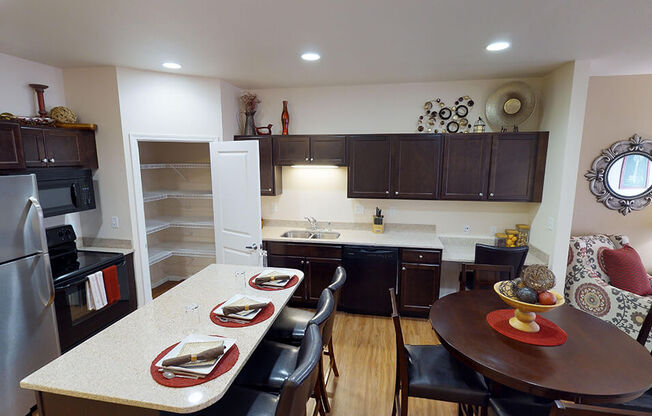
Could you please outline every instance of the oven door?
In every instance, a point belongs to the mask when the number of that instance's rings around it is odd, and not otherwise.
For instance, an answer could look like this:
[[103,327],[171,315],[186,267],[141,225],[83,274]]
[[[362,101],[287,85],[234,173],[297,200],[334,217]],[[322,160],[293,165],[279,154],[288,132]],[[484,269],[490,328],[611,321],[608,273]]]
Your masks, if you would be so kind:
[[[55,304],[59,335],[62,352],[65,352],[104,329],[130,312],[129,299],[128,274],[126,263],[124,259],[117,265],[120,290],[120,300],[99,310],[89,310],[87,303],[86,290],[87,275],[72,278],[55,285]],[[94,273],[100,270],[96,270],[89,273]]]

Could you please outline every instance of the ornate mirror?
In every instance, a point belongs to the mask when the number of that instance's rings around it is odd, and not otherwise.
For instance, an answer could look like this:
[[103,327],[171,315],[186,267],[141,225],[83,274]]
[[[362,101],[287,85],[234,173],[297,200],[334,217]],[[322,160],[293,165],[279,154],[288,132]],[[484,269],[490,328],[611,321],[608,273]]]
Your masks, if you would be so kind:
[[634,210],[641,210],[652,203],[652,141],[642,139],[639,135],[634,135],[628,140],[617,142],[610,147],[603,150],[601,155],[595,159],[590,170],[584,175],[590,183],[590,190],[596,197],[597,201],[602,203],[609,209],[618,210],[623,216]]

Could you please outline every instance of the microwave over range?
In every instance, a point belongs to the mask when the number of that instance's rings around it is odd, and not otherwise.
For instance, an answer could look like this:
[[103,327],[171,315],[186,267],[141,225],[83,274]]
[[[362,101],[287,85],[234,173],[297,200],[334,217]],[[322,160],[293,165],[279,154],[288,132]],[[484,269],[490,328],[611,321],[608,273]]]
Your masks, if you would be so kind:
[[44,216],[49,217],[69,213],[88,210],[96,208],[92,174],[91,169],[67,168],[45,168],[43,169],[33,169],[28,172],[36,174],[38,188],[39,200],[43,208]]

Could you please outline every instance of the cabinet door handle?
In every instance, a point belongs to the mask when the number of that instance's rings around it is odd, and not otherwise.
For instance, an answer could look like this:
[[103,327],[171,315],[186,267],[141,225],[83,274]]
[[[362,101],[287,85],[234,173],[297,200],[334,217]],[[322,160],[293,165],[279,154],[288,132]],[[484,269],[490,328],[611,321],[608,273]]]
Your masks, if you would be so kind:
[[494,193],[493,192],[489,194],[490,197],[494,197]]
[[55,159],[53,158],[51,158],[50,161],[51,163],[55,163]]
[[403,266],[402,269],[402,271],[405,271],[406,269],[407,268]]
[[46,158],[42,159],[43,164],[44,163],[47,163],[49,161],[47,160],[49,159]]
[[300,262],[300,264],[304,264],[305,263],[302,259]]
[[395,195],[398,195],[400,193],[397,191],[395,191]]
[[311,161],[313,161],[315,159],[311,157],[310,160]]
[[384,192],[387,194],[389,194],[389,191],[387,190]]
[[421,259],[423,259],[423,255],[421,254],[420,253],[418,257]]
[[309,158],[307,157],[306,156],[305,161],[309,161]]
[[306,261],[305,264],[309,264],[309,261]]
[[481,198],[483,195],[483,193],[481,192],[478,194]]
[[272,190],[272,188],[268,188],[268,191],[271,192]]

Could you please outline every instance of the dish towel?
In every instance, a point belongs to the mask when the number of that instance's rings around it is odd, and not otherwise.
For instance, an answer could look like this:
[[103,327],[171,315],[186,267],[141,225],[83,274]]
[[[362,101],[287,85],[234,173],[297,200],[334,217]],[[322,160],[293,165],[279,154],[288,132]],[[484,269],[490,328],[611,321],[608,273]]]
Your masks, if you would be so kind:
[[91,280],[89,275],[85,282],[86,298],[86,302],[88,310],[91,311],[95,309],[95,304],[93,298],[91,285],[90,280]]
[[118,279],[117,268],[115,265],[102,270],[103,277],[103,281],[106,293],[108,304],[110,305],[120,300],[120,291]]
[[102,271],[100,271],[94,274],[96,282],[97,287],[98,287],[101,304],[101,305],[98,309],[99,309],[108,305],[107,295],[104,283],[103,275]]
[[105,291],[103,277],[102,272],[98,272],[88,276],[86,282],[87,290],[88,310],[98,310],[102,308],[108,304]]

